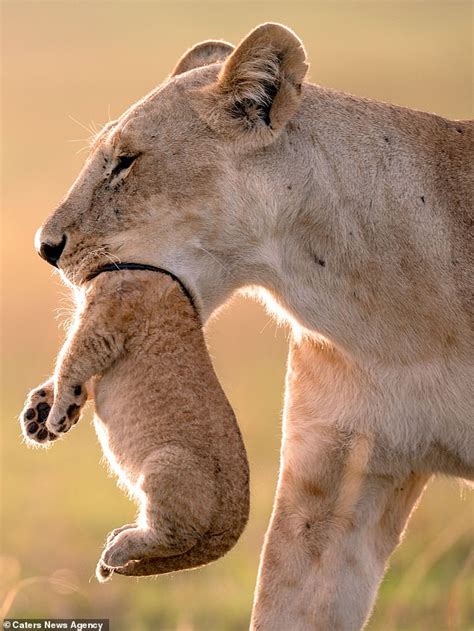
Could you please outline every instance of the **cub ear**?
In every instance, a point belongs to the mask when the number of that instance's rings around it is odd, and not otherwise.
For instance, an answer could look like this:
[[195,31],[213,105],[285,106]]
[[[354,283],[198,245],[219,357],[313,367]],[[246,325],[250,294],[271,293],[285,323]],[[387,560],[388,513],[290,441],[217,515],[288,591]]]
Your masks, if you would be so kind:
[[175,76],[183,73],[195,68],[204,66],[223,61],[233,52],[234,48],[231,44],[223,41],[219,41],[209,40],[196,45],[184,53],[173,70],[171,76]]
[[233,140],[242,141],[247,145],[262,146],[269,144],[281,131],[296,111],[301,101],[301,87],[308,68],[305,51],[299,38],[288,28],[279,24],[267,23],[256,28],[242,41],[228,58],[221,69],[217,82],[202,89],[197,97],[197,111],[215,131]]

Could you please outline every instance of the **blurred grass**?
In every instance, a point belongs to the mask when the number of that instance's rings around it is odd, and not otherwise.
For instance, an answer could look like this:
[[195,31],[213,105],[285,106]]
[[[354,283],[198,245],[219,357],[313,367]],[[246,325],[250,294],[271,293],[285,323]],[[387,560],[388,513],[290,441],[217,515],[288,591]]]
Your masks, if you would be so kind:
[[[252,477],[252,505],[250,523],[238,546],[220,562],[196,571],[141,581],[117,578],[100,587],[92,576],[107,531],[133,519],[133,508],[100,464],[101,454],[89,423],[84,422],[50,451],[28,450],[21,442],[16,417],[27,391],[48,375],[62,337],[54,317],[58,309],[67,309],[67,292],[33,251],[33,233],[65,192],[82,164],[84,154],[75,154],[82,144],[67,141],[88,136],[69,116],[85,123],[102,123],[115,116],[163,79],[186,48],[205,38],[220,37],[235,42],[259,22],[270,20],[287,23],[303,38],[311,61],[310,79],[324,85],[457,118],[472,117],[472,4],[468,2],[29,2],[2,2],[2,325],[1,476],[2,488],[0,605],[8,595],[12,616],[110,617],[113,631],[241,631],[248,626],[259,553],[270,513],[277,472],[286,345],[285,331],[278,331],[259,306],[237,299],[207,330],[215,366],[239,418],[249,454]],[[474,628],[472,530],[474,507],[472,498],[451,480],[432,483],[411,523],[405,541],[393,557],[369,629],[373,631],[466,631]]]

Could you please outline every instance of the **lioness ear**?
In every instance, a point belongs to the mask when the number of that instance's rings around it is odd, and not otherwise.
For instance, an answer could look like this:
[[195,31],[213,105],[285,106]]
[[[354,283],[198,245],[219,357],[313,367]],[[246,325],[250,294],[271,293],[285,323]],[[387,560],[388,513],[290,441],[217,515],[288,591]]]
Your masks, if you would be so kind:
[[209,40],[198,44],[191,48],[181,57],[173,71],[171,76],[175,76],[196,68],[223,61],[231,54],[234,49],[232,45],[226,42]]
[[242,140],[255,146],[269,144],[275,138],[298,108],[301,98],[301,85],[307,71],[306,55],[302,43],[291,30],[279,24],[267,23],[256,28],[242,41],[228,58],[220,72],[217,82],[201,90],[199,109],[209,125],[218,132],[234,140]]

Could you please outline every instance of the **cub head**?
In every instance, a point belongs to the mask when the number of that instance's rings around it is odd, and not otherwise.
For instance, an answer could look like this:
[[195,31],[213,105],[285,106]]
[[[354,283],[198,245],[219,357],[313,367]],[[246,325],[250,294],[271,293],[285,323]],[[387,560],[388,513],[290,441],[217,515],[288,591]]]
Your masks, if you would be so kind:
[[250,264],[264,221],[257,213],[265,187],[259,183],[258,168],[253,169],[252,160],[277,144],[287,124],[299,106],[303,81],[307,68],[303,46],[293,32],[278,24],[265,24],[252,31],[236,48],[224,42],[210,41],[199,44],[184,54],[167,81],[134,105],[115,121],[106,125],[96,138],[84,167],[62,202],[37,233],[36,246],[41,256],[57,267],[68,282],[80,286],[94,269],[115,261],[142,263],[163,267],[178,275],[193,293],[205,317],[237,287],[252,280],[244,277],[244,269]]

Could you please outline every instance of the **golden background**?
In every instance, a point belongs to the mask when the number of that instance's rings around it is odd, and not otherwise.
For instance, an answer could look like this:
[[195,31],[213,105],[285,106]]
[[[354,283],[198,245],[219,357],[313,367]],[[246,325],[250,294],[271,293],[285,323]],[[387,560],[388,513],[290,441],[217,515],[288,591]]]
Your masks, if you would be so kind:
[[[283,384],[287,344],[285,331],[277,328],[259,306],[239,298],[208,328],[209,345],[218,373],[238,416],[248,449],[252,478],[252,507],[249,525],[236,548],[218,563],[196,571],[139,581],[117,577],[101,587],[92,575],[107,531],[132,520],[135,510],[100,463],[101,456],[93,430],[86,420],[49,451],[27,449],[22,443],[17,418],[27,391],[48,376],[64,333],[57,325],[68,311],[67,289],[33,251],[33,234],[71,184],[84,161],[86,141],[69,142],[90,136],[82,126],[101,125],[121,112],[165,78],[185,49],[202,39],[222,38],[235,43],[252,28],[263,21],[279,21],[292,27],[304,41],[311,64],[310,80],[356,94],[430,111],[453,118],[472,118],[472,4],[468,2],[333,2],[2,2],[2,207],[2,532],[0,578],[0,606],[13,617],[110,617],[112,631],[242,631],[248,626],[260,548],[270,513],[278,466]],[[468,583],[474,581],[472,546],[473,500],[456,481],[436,481],[430,486],[386,575],[369,629],[373,631],[466,631],[474,628],[474,606]]]

